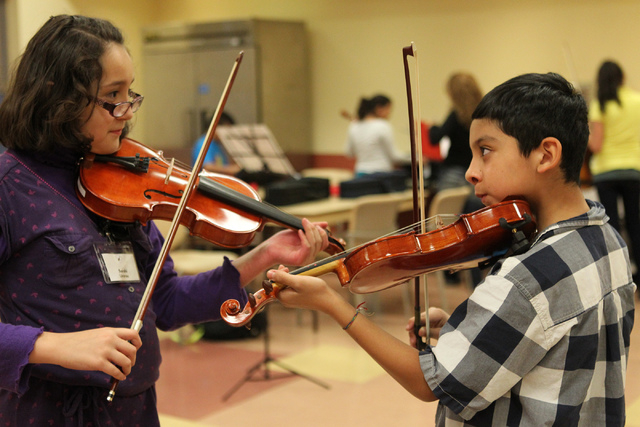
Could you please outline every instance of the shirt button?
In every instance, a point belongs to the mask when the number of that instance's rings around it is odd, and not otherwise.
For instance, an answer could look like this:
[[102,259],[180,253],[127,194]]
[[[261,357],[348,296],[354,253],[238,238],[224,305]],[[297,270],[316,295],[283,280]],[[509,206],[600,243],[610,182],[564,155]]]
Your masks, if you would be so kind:
[[71,253],[75,252],[75,246],[69,246],[68,249],[69,252]]
[[135,292],[135,288],[133,286],[129,286],[128,289],[128,290],[130,293],[134,293]]

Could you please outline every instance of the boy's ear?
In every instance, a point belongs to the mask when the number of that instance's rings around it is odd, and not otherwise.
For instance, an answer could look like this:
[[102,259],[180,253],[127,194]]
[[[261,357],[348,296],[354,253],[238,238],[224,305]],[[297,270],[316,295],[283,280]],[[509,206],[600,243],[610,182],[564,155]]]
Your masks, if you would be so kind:
[[542,141],[536,150],[538,158],[537,172],[543,173],[559,167],[561,162],[562,154],[562,143],[556,138],[552,137],[548,137],[542,140]]

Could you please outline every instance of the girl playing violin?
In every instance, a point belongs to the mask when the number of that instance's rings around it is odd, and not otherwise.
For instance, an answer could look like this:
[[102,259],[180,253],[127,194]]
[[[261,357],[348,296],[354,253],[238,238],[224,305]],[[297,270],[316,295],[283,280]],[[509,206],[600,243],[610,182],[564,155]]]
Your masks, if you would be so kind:
[[[159,426],[154,386],[159,374],[160,357],[157,331],[218,319],[220,303],[232,297],[248,301],[243,287],[259,274],[274,264],[301,265],[311,262],[328,243],[325,225],[302,220],[304,230],[279,232],[233,262],[227,259],[221,267],[195,276],[177,277],[170,257],[164,265],[140,333],[130,326],[163,243],[163,238],[152,220],[145,225],[108,222],[84,208],[76,195],[79,158],[88,153],[115,154],[128,129],[128,122],[141,105],[144,98],[133,90],[134,66],[120,31],[107,21],[80,16],[56,16],[49,19],[27,45],[0,111],[0,142],[8,149],[0,158],[0,350],[0,419],[9,426],[44,425],[98,425]],[[112,377],[121,382],[115,399],[109,404],[106,399]]]
[[[530,203],[539,231],[528,251],[499,260],[486,278],[451,315],[437,308],[429,308],[431,336],[439,340],[422,351],[398,340],[367,319],[320,278],[287,274],[285,268],[269,271],[267,277],[283,287],[277,296],[285,306],[315,309],[328,314],[392,376],[413,395],[425,401],[438,400],[437,426],[513,426],[572,425],[623,426],[625,422],[625,380],[630,334],[633,325],[635,285],[631,275],[628,250],[622,238],[609,223],[602,204],[584,199],[578,182],[589,135],[586,102],[563,77],[552,73],[524,75],[511,79],[486,95],[474,112],[470,131],[471,163],[465,175],[487,207],[517,194]],[[415,344],[412,319],[407,327]]]

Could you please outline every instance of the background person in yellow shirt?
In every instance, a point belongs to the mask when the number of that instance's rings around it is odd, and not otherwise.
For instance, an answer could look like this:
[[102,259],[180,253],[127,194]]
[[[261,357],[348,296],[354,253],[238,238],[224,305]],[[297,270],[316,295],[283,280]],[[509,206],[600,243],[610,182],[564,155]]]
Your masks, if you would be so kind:
[[[589,148],[593,154],[590,163],[590,167],[600,200],[610,218],[610,222],[630,243],[632,255],[636,268],[634,280],[639,279],[640,261],[640,93],[624,85],[624,73],[619,65],[612,61],[604,61],[599,69],[597,79],[597,98],[591,102],[589,113],[590,131]],[[624,208],[624,222],[627,235],[621,232],[618,203],[621,197]]]

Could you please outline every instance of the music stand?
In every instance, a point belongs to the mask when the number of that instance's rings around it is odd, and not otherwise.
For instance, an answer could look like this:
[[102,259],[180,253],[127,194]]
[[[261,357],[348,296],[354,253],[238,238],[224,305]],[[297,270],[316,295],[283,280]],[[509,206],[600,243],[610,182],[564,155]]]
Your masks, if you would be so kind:
[[[268,127],[263,124],[245,124],[241,125],[226,125],[217,127],[217,135],[223,147],[229,156],[245,171],[250,174],[254,173],[267,172],[288,177],[297,176],[297,173],[275,139]],[[226,401],[245,383],[251,381],[264,381],[284,378],[292,376],[299,376],[328,389],[328,385],[314,378],[298,372],[272,357],[270,351],[269,324],[268,319],[263,333],[264,341],[264,355],[262,359],[248,370],[244,378],[239,381],[223,396],[222,400]],[[269,368],[270,363],[288,372],[274,377]],[[253,377],[261,368],[263,373],[261,377]]]
[[[264,355],[260,362],[256,364],[249,369],[244,377],[228,390],[222,398],[223,402],[227,400],[246,383],[250,381],[264,381],[287,378],[293,376],[299,376],[327,389],[331,388],[328,384],[324,383],[317,379],[300,373],[277,360],[271,357],[269,337],[269,325],[268,318],[263,332],[264,342]],[[272,373],[269,369],[269,364],[274,364],[289,373],[282,373],[277,376],[272,376]],[[261,368],[263,373],[261,377],[255,378],[254,374],[258,372]],[[265,316],[269,313],[265,310]]]
[[275,138],[267,126],[263,124],[244,124],[242,125],[232,125],[218,126],[216,133],[223,147],[229,156],[244,170],[249,173],[263,172],[267,171],[276,174],[291,176],[298,174],[278,144]]

